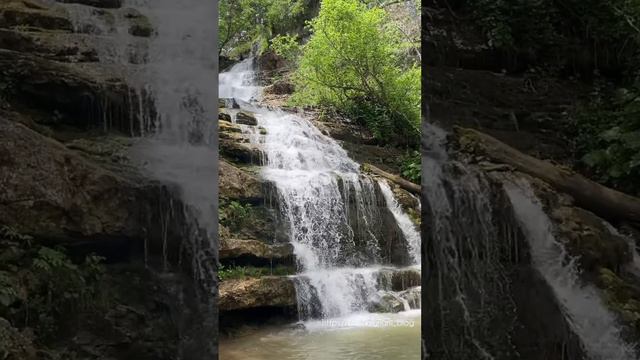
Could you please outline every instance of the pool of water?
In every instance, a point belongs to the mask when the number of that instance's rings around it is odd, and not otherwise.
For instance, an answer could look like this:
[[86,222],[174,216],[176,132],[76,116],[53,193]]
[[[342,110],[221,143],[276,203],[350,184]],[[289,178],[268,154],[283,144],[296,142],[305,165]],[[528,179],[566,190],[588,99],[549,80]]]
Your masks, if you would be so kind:
[[242,336],[220,340],[220,360],[379,360],[419,360],[421,347],[420,336],[420,309],[394,314],[358,314],[343,318],[305,322],[303,326],[289,326],[264,328]]

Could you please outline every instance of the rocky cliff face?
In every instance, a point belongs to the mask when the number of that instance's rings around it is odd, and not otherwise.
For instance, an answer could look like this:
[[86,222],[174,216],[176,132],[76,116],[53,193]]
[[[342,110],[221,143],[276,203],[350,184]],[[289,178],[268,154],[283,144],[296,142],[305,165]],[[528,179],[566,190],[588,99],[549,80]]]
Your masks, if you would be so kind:
[[[30,237],[29,247],[63,247],[72,260],[94,253],[105,258],[105,278],[101,285],[111,295],[99,312],[81,312],[78,322],[53,338],[42,338],[26,324],[7,321],[1,317],[12,312],[0,301],[0,354],[11,359],[131,358],[142,359],[201,359],[215,352],[211,339],[217,327],[203,297],[208,296],[194,279],[189,258],[192,248],[187,241],[200,231],[192,220],[191,209],[181,201],[178,188],[147,178],[129,159],[129,150],[139,134],[139,111],[132,111],[134,104],[152,112],[152,104],[129,88],[127,68],[100,61],[98,44],[115,44],[115,30],[76,20],[64,2],[114,25],[115,16],[126,19],[127,31],[142,46],[155,32],[145,15],[124,7],[121,0],[6,0],[0,6],[0,224]],[[144,51],[132,51],[128,60],[133,64],[145,61]],[[0,255],[10,254],[13,245],[3,240],[0,244]],[[19,275],[10,271],[8,281],[12,283]],[[24,258],[26,265],[34,259]]]
[[[563,274],[579,289],[595,287],[593,298],[601,299],[608,315],[616,319],[612,325],[601,327],[599,335],[618,330],[620,337],[632,344],[638,341],[634,304],[638,298],[634,239],[622,230],[628,226],[621,222],[607,223],[603,218],[577,205],[572,198],[545,183],[485,157],[460,144],[457,135],[450,135],[447,150],[448,162],[443,158],[432,131],[426,125],[423,129],[423,163],[443,162],[442,185],[452,212],[463,220],[452,218],[444,222],[454,227],[451,233],[430,231],[443,225],[437,193],[424,194],[423,213],[425,244],[423,248],[424,271],[431,276],[425,279],[423,329],[426,352],[438,359],[480,358],[515,359],[598,358],[598,352],[572,324],[579,320],[568,320],[567,301],[535,265],[535,252],[523,223],[534,219],[519,219],[505,189],[505,183],[530,183],[548,221],[548,229],[539,223],[535,227],[557,242],[557,247],[566,251],[561,257],[564,264],[574,264],[577,276]],[[578,80],[548,76],[539,71],[524,71],[535,59],[511,58],[492,48],[470,20],[435,2],[426,2],[424,9],[423,45],[427,67],[423,74],[431,121],[447,130],[457,127],[473,128],[490,135],[524,153],[568,168],[576,165],[573,140],[575,136],[571,116],[579,101],[586,98],[588,86]],[[423,189],[437,185],[440,179],[423,171]],[[542,258],[553,259],[551,251]],[[605,357],[626,358],[620,354]],[[589,315],[582,314],[576,318],[586,319]]]

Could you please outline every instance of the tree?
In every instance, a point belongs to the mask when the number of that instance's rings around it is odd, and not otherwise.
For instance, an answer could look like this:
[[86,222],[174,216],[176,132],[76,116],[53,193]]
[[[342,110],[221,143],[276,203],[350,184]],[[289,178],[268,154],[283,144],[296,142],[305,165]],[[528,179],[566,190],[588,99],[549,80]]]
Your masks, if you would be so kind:
[[219,42],[218,47],[219,55],[226,53],[232,57],[252,50],[253,46],[258,45],[263,49],[267,47],[269,39],[277,34],[287,30],[291,26],[295,26],[299,16],[305,11],[305,0],[220,0],[219,5]]
[[292,99],[294,103],[330,106],[347,113],[350,117],[368,126],[378,139],[407,143],[417,143],[419,136],[420,112],[420,69],[418,65],[402,66],[400,52],[407,47],[396,27],[392,26],[384,10],[376,7],[369,8],[357,0],[323,0],[319,16],[308,23],[312,37],[303,47],[297,70],[294,75],[296,91]]

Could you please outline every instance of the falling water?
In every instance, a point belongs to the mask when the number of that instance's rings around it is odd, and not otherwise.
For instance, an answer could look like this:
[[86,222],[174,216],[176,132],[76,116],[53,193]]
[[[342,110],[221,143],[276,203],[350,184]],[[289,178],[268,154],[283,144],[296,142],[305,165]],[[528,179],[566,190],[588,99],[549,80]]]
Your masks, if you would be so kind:
[[410,248],[410,254],[414,264],[420,264],[421,260],[421,238],[413,223],[395,198],[391,189],[386,181],[380,179],[379,184],[380,188],[385,198],[388,207],[394,216],[399,225]]
[[620,329],[613,314],[606,308],[597,291],[592,285],[581,285],[578,271],[574,260],[566,261],[569,257],[563,244],[556,240],[552,231],[552,225],[528,182],[523,181],[518,183],[506,183],[505,188],[517,217],[529,243],[531,250],[533,264],[551,287],[564,312],[571,327],[579,337],[591,360],[626,360],[637,359],[633,347],[626,343],[621,338]]
[[[229,72],[220,75],[220,97],[233,97],[240,100],[240,108],[256,114],[258,126],[267,130],[259,141],[267,160],[262,169],[262,177],[276,185],[280,210],[284,223],[289,227],[289,238],[301,271],[295,278],[300,316],[304,319],[313,317],[328,318],[340,317],[359,312],[366,312],[371,303],[379,299],[380,294],[379,281],[382,258],[379,247],[381,235],[377,229],[381,212],[378,199],[379,185],[369,177],[361,173],[359,164],[350,159],[345,150],[334,140],[324,135],[307,119],[296,114],[262,108],[245,102],[259,99],[261,89],[254,84],[253,60],[249,59],[235,65]],[[410,245],[412,252],[420,238],[412,237]],[[414,224],[410,224],[410,229],[401,230],[415,236]],[[401,228],[408,224],[398,223]]]

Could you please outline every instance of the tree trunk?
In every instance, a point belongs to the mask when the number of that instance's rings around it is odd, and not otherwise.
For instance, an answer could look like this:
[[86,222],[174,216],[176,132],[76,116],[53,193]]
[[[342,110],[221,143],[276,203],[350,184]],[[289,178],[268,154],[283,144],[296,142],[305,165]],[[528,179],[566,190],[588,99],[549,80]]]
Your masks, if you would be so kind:
[[506,164],[523,173],[542,179],[560,191],[571,195],[575,200],[577,205],[593,212],[606,219],[627,220],[640,225],[640,199],[601,185],[582,176],[569,169],[554,165],[546,161],[540,160],[525,154],[511,147],[488,135],[472,129],[457,127],[454,130],[459,145],[464,151],[488,157],[495,162]]
[[370,164],[363,164],[364,170],[385,178],[397,184],[402,188],[406,190],[415,194],[420,195],[421,193],[421,186],[404,179],[397,175],[391,174],[380,169]]

